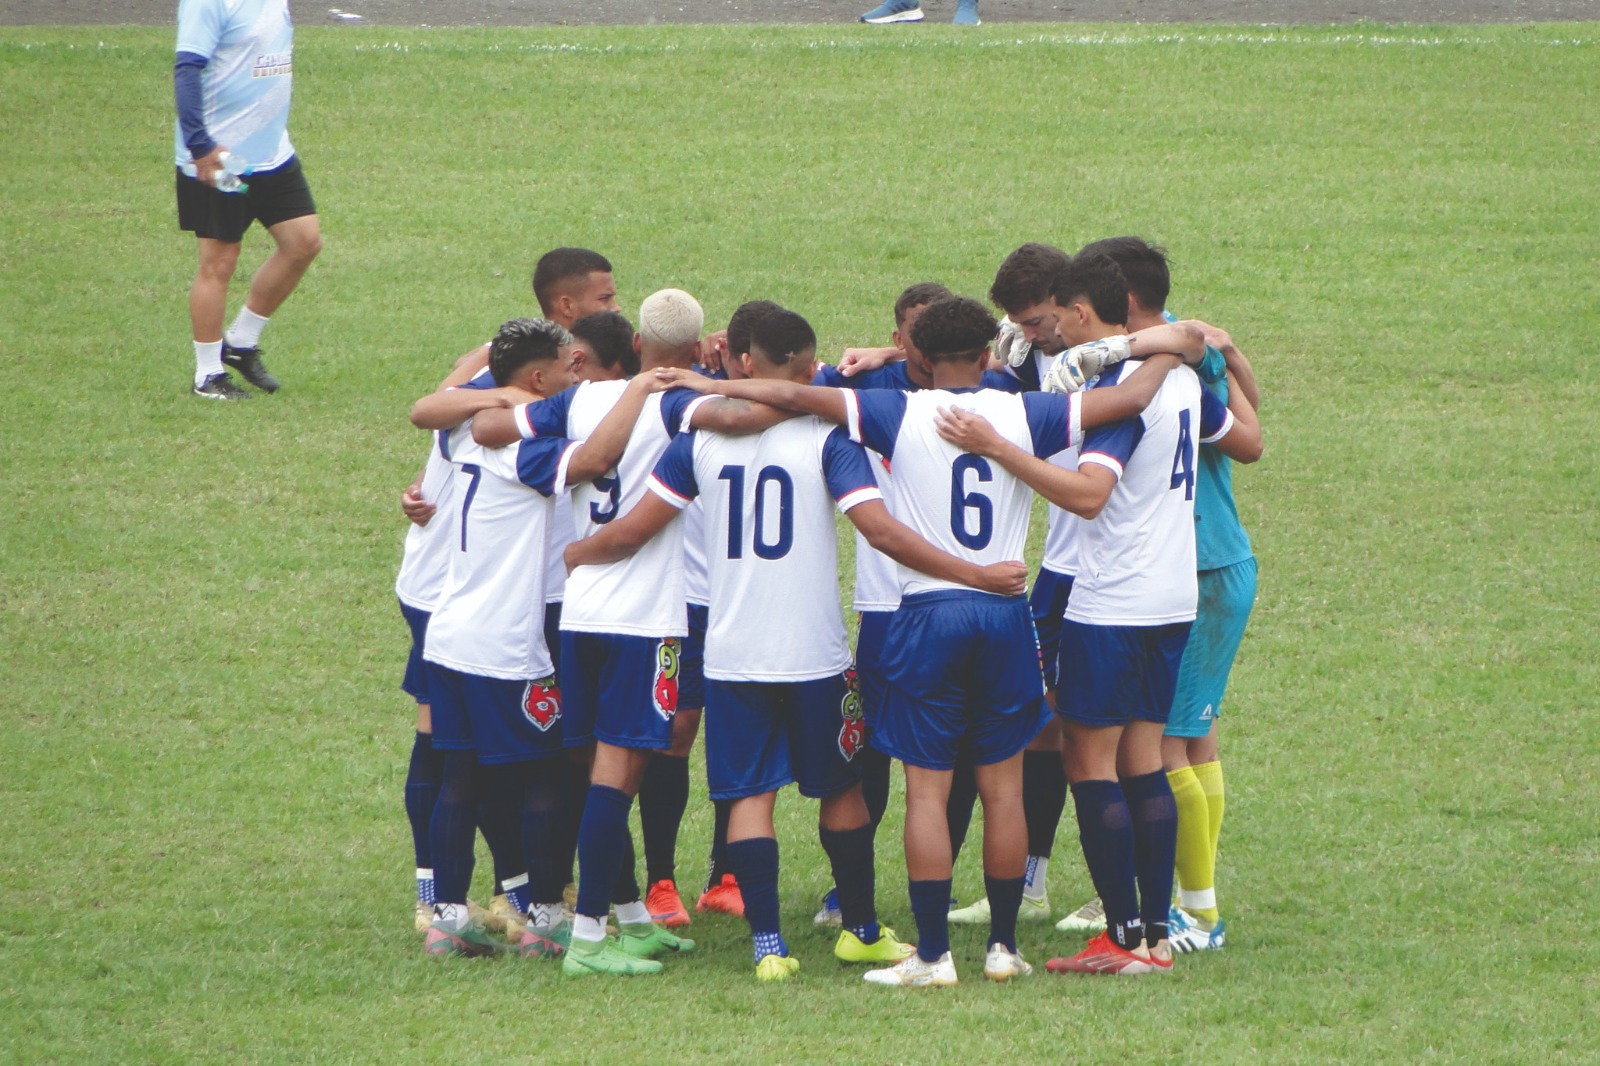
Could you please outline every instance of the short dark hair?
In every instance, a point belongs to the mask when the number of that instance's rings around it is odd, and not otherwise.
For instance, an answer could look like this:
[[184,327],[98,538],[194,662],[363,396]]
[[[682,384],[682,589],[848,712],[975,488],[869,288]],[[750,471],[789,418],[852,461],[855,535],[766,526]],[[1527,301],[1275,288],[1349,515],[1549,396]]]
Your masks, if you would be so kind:
[[1107,256],[1117,264],[1126,279],[1127,287],[1145,311],[1158,312],[1164,310],[1170,291],[1170,273],[1166,251],[1138,236],[1120,236],[1092,242],[1079,251],[1080,256],[1093,253]]
[[994,340],[998,330],[998,323],[983,304],[971,298],[951,295],[937,300],[927,305],[912,328],[912,338],[916,346],[930,362],[976,362]]
[[1006,257],[998,270],[989,292],[990,301],[1009,314],[1042,302],[1050,295],[1054,278],[1070,257],[1060,249],[1047,244],[1031,242],[1019,247]]
[[1128,317],[1128,284],[1116,262],[1106,255],[1091,252],[1071,259],[1057,274],[1050,292],[1057,304],[1063,307],[1080,299],[1087,300],[1097,316],[1106,324],[1125,325]]
[[735,357],[747,353],[750,349],[752,335],[755,324],[769,314],[784,309],[778,304],[769,300],[752,300],[742,304],[737,308],[729,319],[726,334],[728,353]]
[[537,263],[532,278],[532,290],[542,311],[548,313],[555,297],[555,290],[563,281],[586,278],[591,273],[612,271],[612,264],[599,253],[588,249],[571,247],[562,247],[551,250],[541,257]]
[[893,309],[897,328],[903,326],[908,313],[916,308],[923,307],[941,298],[952,295],[949,289],[943,285],[935,282],[924,282],[911,285],[904,290],[897,299]]
[[572,335],[583,342],[595,354],[603,368],[610,370],[620,365],[627,376],[639,373],[640,359],[633,347],[634,327],[624,315],[613,311],[601,311],[592,313],[577,320],[571,328]]
[[489,367],[496,384],[506,386],[514,374],[530,363],[557,358],[561,347],[572,344],[572,336],[566,329],[551,321],[543,319],[518,318],[507,321],[499,329],[490,344]]
[[814,353],[817,343],[816,335],[807,321],[796,312],[780,308],[761,316],[754,325],[751,336],[751,352],[759,350],[763,358],[773,366],[785,366],[806,352]]

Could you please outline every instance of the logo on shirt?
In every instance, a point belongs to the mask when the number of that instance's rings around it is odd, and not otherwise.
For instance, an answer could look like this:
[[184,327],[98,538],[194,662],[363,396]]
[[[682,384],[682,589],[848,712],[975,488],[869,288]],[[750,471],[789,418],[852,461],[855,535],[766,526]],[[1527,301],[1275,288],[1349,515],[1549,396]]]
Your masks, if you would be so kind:
[[256,56],[253,62],[251,72],[252,78],[261,78],[291,75],[292,52],[278,52],[276,53],[267,53]]
[[561,697],[556,678],[551,676],[526,683],[522,699],[522,712],[527,721],[542,732],[547,732],[561,717]]
[[860,693],[857,671],[852,667],[845,672],[846,691],[840,702],[842,725],[838,737],[838,749],[846,761],[851,761],[864,745],[864,708]]
[[665,638],[658,646],[656,654],[656,669],[652,687],[652,696],[655,708],[662,718],[670,721],[675,715],[678,703],[681,641],[677,638]]

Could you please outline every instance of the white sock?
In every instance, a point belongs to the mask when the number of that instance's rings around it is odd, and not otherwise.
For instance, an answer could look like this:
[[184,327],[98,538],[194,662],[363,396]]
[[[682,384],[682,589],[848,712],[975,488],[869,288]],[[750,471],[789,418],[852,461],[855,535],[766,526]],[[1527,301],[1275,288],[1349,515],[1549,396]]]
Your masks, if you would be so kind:
[[469,919],[469,913],[467,905],[450,903],[436,903],[434,909],[434,920],[436,924],[452,932],[459,932],[467,926]]
[[196,366],[194,383],[197,387],[203,384],[208,377],[224,372],[221,357],[222,341],[213,342],[193,342],[196,361]]
[[575,917],[572,932],[572,939],[590,942],[599,942],[605,939],[605,923],[604,918],[596,918],[580,914]]
[[564,919],[564,904],[560,901],[553,903],[535,903],[530,906],[529,917],[529,927],[548,928],[557,925]]
[[232,348],[253,348],[257,346],[262,332],[270,319],[257,315],[245,305],[240,311],[225,334],[225,339]]
[[1046,877],[1049,861],[1048,857],[1028,855],[1024,885],[1024,896],[1035,901],[1044,899],[1046,895]]
[[651,924],[651,915],[642,901],[635,901],[616,905],[616,914],[619,925]]

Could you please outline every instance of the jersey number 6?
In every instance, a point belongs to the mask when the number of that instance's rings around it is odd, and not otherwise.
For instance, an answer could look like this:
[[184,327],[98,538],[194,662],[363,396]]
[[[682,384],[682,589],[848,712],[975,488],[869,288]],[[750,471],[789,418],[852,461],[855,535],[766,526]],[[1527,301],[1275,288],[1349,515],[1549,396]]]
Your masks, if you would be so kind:
[[[993,481],[992,469],[985,458],[965,452],[953,462],[951,492],[951,530],[957,541],[968,549],[981,550],[989,544],[993,534],[993,505],[991,499],[975,489],[968,491],[966,487],[968,472],[974,473],[979,484]],[[975,514],[977,530],[969,530],[968,511]]]

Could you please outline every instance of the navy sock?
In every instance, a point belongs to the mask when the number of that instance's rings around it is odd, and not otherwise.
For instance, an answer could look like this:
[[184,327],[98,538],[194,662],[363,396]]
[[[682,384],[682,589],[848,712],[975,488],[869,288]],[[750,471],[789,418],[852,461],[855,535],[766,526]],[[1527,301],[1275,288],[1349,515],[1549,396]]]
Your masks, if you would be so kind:
[[478,824],[492,859],[494,883],[492,895],[505,892],[504,883],[524,876],[527,872],[527,863],[524,855],[521,824],[522,810],[520,765],[502,763],[483,767],[481,773],[483,784],[478,793]]
[[756,961],[764,954],[787,953],[762,949],[772,947],[770,936],[778,934],[781,945],[780,913],[778,889],[779,871],[779,848],[776,840],[771,838],[751,838],[728,843],[726,859],[740,885],[746,917],[758,953]]
[[1168,919],[1173,886],[1178,814],[1166,771],[1159,771],[1123,780],[1122,786],[1131,814],[1135,853],[1135,864],[1145,942],[1152,947],[1168,935]]
[[714,824],[705,890],[709,890],[719,883],[723,872],[731,873],[731,869],[727,865],[726,854],[728,825],[732,802],[727,800],[713,800]]
[[578,842],[579,884],[576,911],[582,915],[603,919],[609,912],[613,887],[618,879],[624,856],[624,841],[631,843],[628,825],[628,814],[632,804],[632,798],[615,788],[594,784],[588,790]]
[[878,932],[875,907],[874,829],[870,822],[854,829],[840,831],[819,827],[820,842],[829,859],[834,879],[842,925],[868,943],[876,941]]
[[1025,751],[1023,761],[1023,801],[1028,837],[1028,854],[1049,858],[1067,797],[1067,781],[1059,751]]
[[419,732],[415,734],[404,791],[404,803],[412,833],[416,868],[431,868],[433,864],[430,837],[430,825],[443,774],[443,754],[434,751],[430,734]]
[[565,874],[564,884],[575,881],[575,866],[579,831],[589,789],[589,769],[582,763],[567,761],[558,772],[561,782],[562,806],[557,838],[552,846],[555,860]]
[[1112,941],[1129,950],[1138,946],[1142,939],[1135,875],[1134,839],[1129,808],[1120,785],[1116,781],[1086,780],[1071,785],[1079,827],[1080,840],[1092,881],[1105,909],[1108,931]]
[[560,862],[555,847],[560,837],[562,779],[556,774],[557,767],[548,761],[532,765],[525,787],[522,817],[523,850],[528,864],[529,881],[526,890],[529,902],[549,904],[560,902],[568,871]]
[[636,875],[637,855],[631,832],[624,830],[621,852],[620,865],[612,890],[611,898],[612,904],[620,904],[636,902],[642,898]]
[[1024,878],[996,878],[985,874],[985,886],[991,912],[990,934],[987,942],[990,946],[998,942],[1011,951],[1016,952],[1016,931],[1017,917],[1023,894]]
[[977,798],[975,771],[970,759],[958,756],[953,771],[950,791],[947,803],[947,818],[950,832],[952,863],[958,858],[968,832]]
[[638,798],[648,884],[663,880],[675,881],[675,856],[678,834],[688,802],[690,787],[688,758],[671,756],[658,752],[651,759],[644,771]]
[[474,864],[479,763],[475,751],[449,751],[444,754],[444,770],[439,794],[430,823],[430,836],[435,875],[435,901],[443,903],[465,904]]
[[855,760],[861,767],[863,798],[868,810],[870,824],[875,832],[886,811],[890,789],[892,760],[888,755],[868,747],[859,750]]
[[909,880],[910,902],[918,932],[918,955],[924,962],[937,962],[949,949],[948,922],[951,879],[936,880]]

